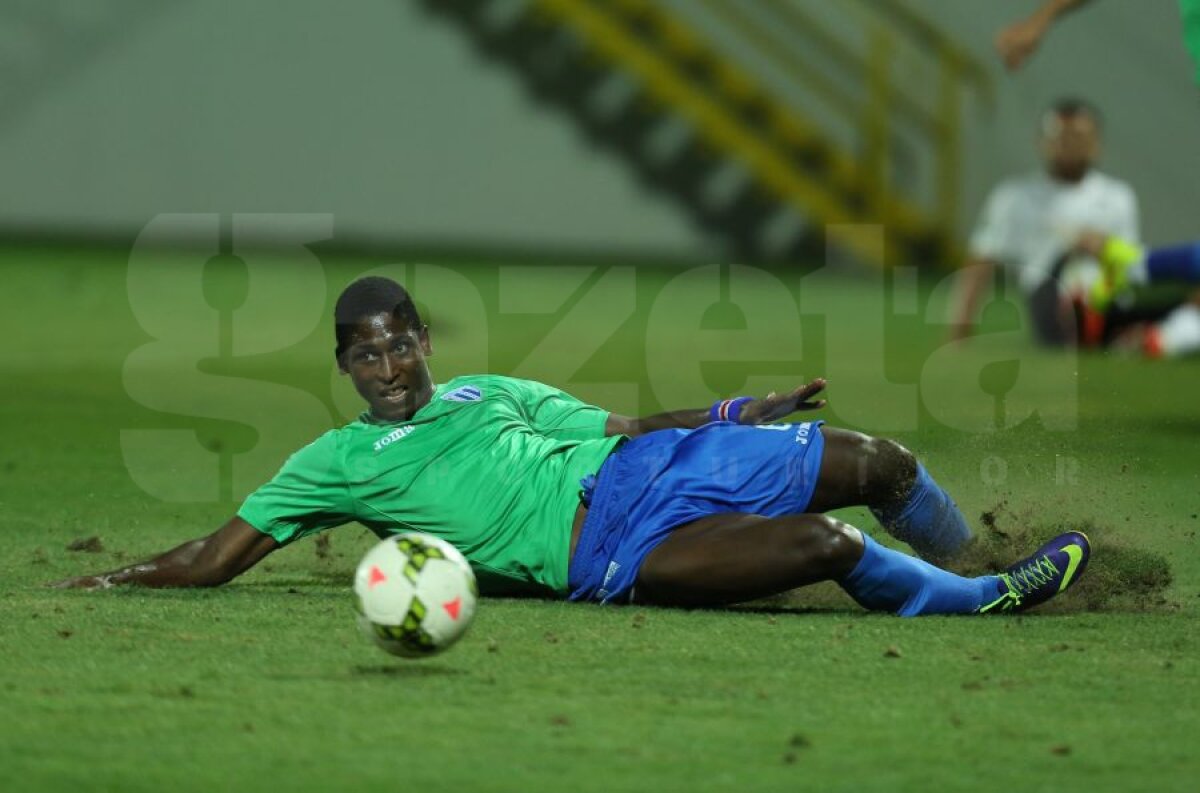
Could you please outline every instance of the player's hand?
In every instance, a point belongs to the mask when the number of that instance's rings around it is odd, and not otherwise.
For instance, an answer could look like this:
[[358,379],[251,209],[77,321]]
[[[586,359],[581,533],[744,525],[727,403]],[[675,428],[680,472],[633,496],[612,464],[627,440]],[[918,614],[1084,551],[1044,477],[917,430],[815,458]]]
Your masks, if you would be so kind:
[[1037,49],[1047,31],[1047,25],[1036,17],[1015,23],[1001,30],[996,36],[995,47],[1006,67],[1011,71],[1019,69]]
[[825,378],[818,378],[786,394],[778,394],[774,392],[763,398],[756,399],[744,405],[739,416],[741,424],[763,424],[775,422],[795,412],[816,410],[826,406],[826,399],[812,399],[826,387]]
[[1089,230],[1082,232],[1075,242],[1073,248],[1077,252],[1086,254],[1098,259],[1101,258],[1103,252],[1109,240],[1109,236],[1103,232]]

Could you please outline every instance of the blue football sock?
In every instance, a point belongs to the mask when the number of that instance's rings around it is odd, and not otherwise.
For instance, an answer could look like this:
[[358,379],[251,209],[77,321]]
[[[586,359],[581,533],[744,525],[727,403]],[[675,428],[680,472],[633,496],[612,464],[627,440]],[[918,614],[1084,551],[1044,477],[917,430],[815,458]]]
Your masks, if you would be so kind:
[[922,465],[918,463],[914,483],[904,504],[898,508],[872,509],[873,514],[890,534],[909,545],[917,554],[925,558],[947,558],[957,552],[973,536],[964,518],[953,500],[936,483]]
[[994,576],[964,578],[902,553],[884,547],[864,534],[864,554],[852,572],[838,583],[859,605],[872,610],[888,611],[905,617],[933,614],[970,614],[999,597],[1000,579]]
[[1148,254],[1145,265],[1148,278],[1153,281],[1200,282],[1200,242],[1153,250]]

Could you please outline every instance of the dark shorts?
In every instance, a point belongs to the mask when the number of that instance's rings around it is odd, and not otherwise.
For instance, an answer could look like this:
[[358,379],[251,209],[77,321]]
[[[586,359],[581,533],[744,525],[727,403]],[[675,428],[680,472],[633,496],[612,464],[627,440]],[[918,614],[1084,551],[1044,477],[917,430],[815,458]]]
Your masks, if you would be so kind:
[[819,422],[750,426],[714,422],[695,430],[667,430],[650,433],[628,441],[607,458],[593,482],[585,484],[583,497],[589,508],[568,573],[569,599],[603,602],[628,602],[643,559],[677,527],[704,517],[722,513],[748,513],[770,516],[804,513],[811,499],[821,465],[824,440]]

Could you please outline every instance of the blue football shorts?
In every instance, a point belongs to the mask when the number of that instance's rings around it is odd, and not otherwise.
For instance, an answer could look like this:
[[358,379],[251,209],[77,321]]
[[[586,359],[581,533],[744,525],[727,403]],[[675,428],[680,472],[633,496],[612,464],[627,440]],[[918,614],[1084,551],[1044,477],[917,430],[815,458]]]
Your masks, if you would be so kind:
[[694,430],[666,430],[649,433],[625,442],[607,458],[597,475],[584,481],[581,497],[589,507],[568,572],[569,600],[628,603],[641,565],[648,553],[678,527],[704,517],[722,513],[747,513],[769,516],[804,513],[815,489],[825,442],[819,428],[823,421],[743,426],[726,422],[710,423]]

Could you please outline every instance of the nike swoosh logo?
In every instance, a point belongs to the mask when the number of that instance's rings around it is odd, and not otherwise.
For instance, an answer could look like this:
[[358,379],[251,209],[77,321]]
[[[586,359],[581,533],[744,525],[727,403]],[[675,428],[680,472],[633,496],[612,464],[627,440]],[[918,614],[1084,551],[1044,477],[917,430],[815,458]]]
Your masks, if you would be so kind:
[[1063,546],[1060,551],[1067,554],[1069,561],[1066,571],[1059,588],[1058,592],[1064,591],[1068,586],[1072,580],[1083,558],[1083,550],[1077,545],[1072,543]]

